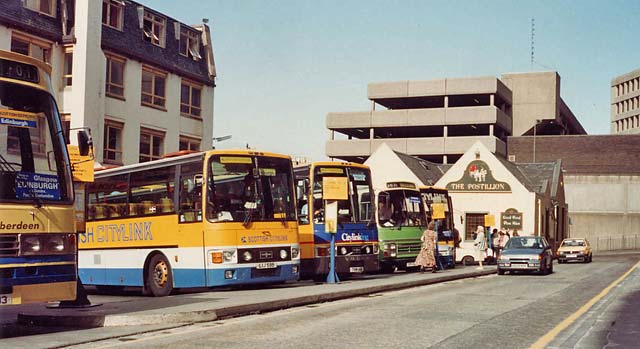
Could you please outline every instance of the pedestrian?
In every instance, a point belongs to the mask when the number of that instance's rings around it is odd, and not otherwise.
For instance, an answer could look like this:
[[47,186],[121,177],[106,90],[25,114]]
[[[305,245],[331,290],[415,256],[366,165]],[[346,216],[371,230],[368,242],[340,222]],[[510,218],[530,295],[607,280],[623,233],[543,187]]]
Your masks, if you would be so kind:
[[484,228],[483,226],[477,226],[476,233],[476,237],[474,243],[476,250],[476,254],[478,258],[479,266],[477,269],[484,269],[483,264],[484,259],[486,258],[486,254],[487,244],[486,244]]
[[435,246],[436,242],[435,221],[430,221],[427,228],[423,233],[421,238],[422,246],[420,252],[415,261],[416,265],[420,266],[420,270],[424,272],[425,270],[430,269],[434,274],[436,271]]
[[499,231],[499,236],[497,242],[497,253],[496,258],[500,258],[500,256],[505,245],[508,240],[507,234],[503,231]]

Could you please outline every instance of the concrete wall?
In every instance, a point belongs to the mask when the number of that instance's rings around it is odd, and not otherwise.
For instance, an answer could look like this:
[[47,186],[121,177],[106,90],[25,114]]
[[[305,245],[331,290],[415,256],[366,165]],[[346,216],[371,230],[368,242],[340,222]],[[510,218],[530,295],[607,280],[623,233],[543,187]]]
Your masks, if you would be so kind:
[[590,240],[596,250],[613,250],[631,248],[640,248],[640,176],[592,175],[565,175],[565,191],[570,210],[569,215],[571,220],[570,231],[570,237],[584,237]]
[[535,123],[536,119],[548,119],[555,120],[558,116],[559,111],[558,108],[560,97],[560,76],[555,72],[543,72],[543,73],[503,74],[501,79],[512,92],[513,94],[513,135],[518,136],[523,134],[527,131],[532,128]]

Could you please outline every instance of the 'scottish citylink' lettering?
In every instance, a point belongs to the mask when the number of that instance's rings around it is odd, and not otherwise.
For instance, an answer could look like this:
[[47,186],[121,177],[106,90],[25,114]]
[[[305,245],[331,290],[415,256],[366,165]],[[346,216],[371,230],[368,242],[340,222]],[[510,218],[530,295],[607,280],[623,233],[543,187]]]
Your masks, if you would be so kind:
[[139,222],[141,223],[118,224],[109,224],[99,225],[95,227],[88,227],[86,232],[80,235],[80,243],[101,243],[116,242],[139,241],[146,241],[153,240],[153,237],[151,228],[152,222]]

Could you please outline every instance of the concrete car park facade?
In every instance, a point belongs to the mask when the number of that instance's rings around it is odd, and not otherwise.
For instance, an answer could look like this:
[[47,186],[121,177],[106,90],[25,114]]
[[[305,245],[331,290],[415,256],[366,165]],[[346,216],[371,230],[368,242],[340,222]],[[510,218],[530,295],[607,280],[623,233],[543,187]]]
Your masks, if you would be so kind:
[[512,135],[531,134],[585,134],[585,131],[560,96],[560,76],[555,72],[505,74],[499,79],[494,77],[452,78],[424,81],[407,81],[372,83],[368,85],[368,98],[371,102],[371,110],[355,112],[331,112],[326,117],[326,124],[331,134],[330,139],[326,144],[326,155],[333,158],[362,163],[384,142],[394,150],[416,156],[435,163],[454,163],[475,141],[480,141],[495,154],[505,156],[507,152],[507,137]]

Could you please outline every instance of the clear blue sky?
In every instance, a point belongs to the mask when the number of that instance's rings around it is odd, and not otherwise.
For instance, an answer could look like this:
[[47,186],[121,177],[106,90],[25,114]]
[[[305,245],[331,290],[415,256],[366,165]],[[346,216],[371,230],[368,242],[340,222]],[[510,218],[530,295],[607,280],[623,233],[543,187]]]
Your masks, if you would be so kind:
[[612,78],[640,67],[640,0],[566,1],[418,1],[324,0],[296,1],[142,0],[144,4],[182,22],[195,25],[208,17],[211,28],[218,75],[214,104],[214,136],[233,135],[232,139],[219,144],[219,148],[243,147],[246,143],[255,148],[323,160],[325,143],[330,136],[324,122],[328,112],[368,110],[367,83],[403,80],[428,80],[448,77],[491,76],[499,77],[502,73],[532,71],[530,61],[530,36],[531,18],[535,18],[535,71],[556,70],[561,76],[561,96],[589,134],[608,134],[610,117],[610,82]]

